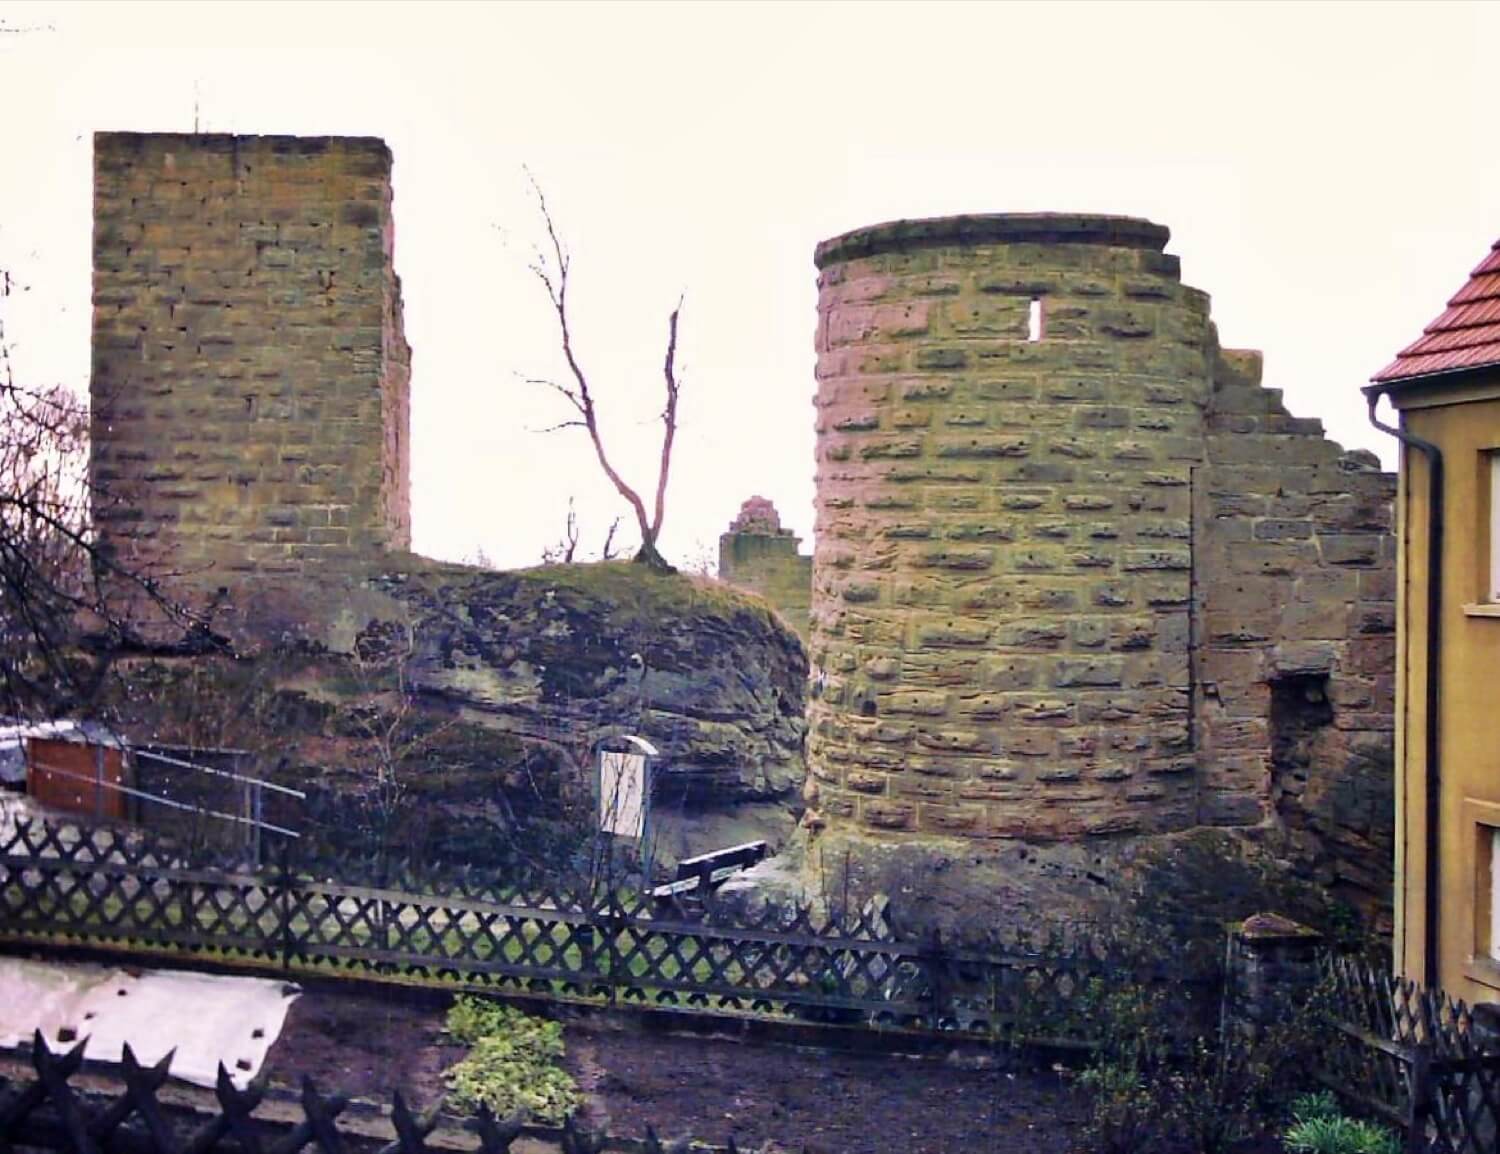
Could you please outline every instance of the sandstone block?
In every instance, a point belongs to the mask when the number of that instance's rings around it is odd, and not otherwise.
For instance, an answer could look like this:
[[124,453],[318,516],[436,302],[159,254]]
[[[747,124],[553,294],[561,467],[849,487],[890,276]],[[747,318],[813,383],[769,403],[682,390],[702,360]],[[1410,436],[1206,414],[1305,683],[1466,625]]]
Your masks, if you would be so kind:
[[899,830],[911,828],[915,817],[915,805],[903,802],[870,800],[860,804],[858,811],[859,818],[864,824],[877,829]]
[[939,437],[934,440],[935,454],[940,458],[972,458],[976,459],[1025,457],[1031,450],[1031,440],[1025,436],[975,435],[962,437]]
[[1052,684],[1059,688],[1086,687],[1117,687],[1122,684],[1124,675],[1124,664],[1122,659],[1101,657],[1082,660],[1059,659],[1053,667]]
[[1324,534],[1319,538],[1318,543],[1323,562],[1330,565],[1367,567],[1376,565],[1380,561],[1383,538],[1375,534]]

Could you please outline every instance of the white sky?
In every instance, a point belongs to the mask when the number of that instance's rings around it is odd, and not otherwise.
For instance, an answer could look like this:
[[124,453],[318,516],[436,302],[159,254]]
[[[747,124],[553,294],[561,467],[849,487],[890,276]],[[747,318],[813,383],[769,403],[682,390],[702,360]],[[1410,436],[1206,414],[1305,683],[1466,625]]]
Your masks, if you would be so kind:
[[0,5],[0,262],[31,288],[8,312],[19,365],[31,379],[87,387],[92,132],[96,130],[185,131],[211,132],[382,135],[394,149],[398,268],[412,347],[415,546],[436,557],[462,558],[480,548],[502,565],[529,564],[560,534],[569,493],[576,495],[587,550],[624,507],[606,486],[579,432],[535,433],[564,416],[553,397],[514,378],[558,372],[554,324],[525,264],[541,229],[521,168],[536,172],[574,257],[575,329],[622,471],[645,491],[654,486],[665,317],[684,290],[682,423],[662,546],[679,563],[701,556],[749,494],[767,495],[811,546],[814,244],[841,231],[890,218],[967,212],[1062,210],[1139,214],[1170,226],[1187,282],[1209,292],[1224,344],[1265,350],[1268,384],[1283,388],[1293,413],[1321,417],[1337,440],[1394,456],[1365,420],[1359,386],[1433,317],[1500,232],[1500,138],[1494,67],[1500,45],[1500,6],[1422,4],[959,5],[927,4],[293,5]]

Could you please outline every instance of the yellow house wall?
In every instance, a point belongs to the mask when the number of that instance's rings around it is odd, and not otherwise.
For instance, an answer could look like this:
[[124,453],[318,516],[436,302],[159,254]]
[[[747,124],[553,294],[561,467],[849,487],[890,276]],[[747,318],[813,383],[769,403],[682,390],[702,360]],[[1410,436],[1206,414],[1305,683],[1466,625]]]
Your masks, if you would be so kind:
[[[1400,400],[1404,428],[1442,448],[1445,474],[1439,723],[1440,731],[1439,972],[1426,978],[1467,1001],[1500,1001],[1500,965],[1488,960],[1488,845],[1480,824],[1500,825],[1500,616],[1483,615],[1500,607],[1485,605],[1489,558],[1490,490],[1489,452],[1500,450],[1500,374],[1491,376],[1494,388],[1437,391]],[[1400,495],[1401,545],[1397,717],[1398,792],[1397,827],[1396,961],[1408,975],[1422,976],[1425,916],[1425,750],[1426,596],[1429,475],[1424,455],[1404,450]]]

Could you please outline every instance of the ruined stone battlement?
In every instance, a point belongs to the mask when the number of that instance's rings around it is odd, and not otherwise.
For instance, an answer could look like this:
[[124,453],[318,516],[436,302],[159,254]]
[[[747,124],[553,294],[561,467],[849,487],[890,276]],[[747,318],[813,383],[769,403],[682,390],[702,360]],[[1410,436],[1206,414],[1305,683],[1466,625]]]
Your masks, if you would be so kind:
[[1134,248],[1162,253],[1171,236],[1168,228],[1140,218],[1100,214],[1017,213],[972,215],[893,221],[857,229],[818,244],[813,259],[817,268],[881,254],[927,248],[1000,244],[1079,245],[1102,245],[1123,249]]
[[1068,839],[1097,834],[1158,833],[1201,825],[1251,825],[1275,818],[1279,798],[1272,700],[1277,676],[1321,677],[1307,692],[1334,694],[1342,759],[1366,732],[1388,743],[1393,481],[1368,459],[1324,440],[1317,422],[1292,419],[1258,380],[1258,357],[1220,351],[1206,294],[1183,284],[1163,226],[1126,217],[1030,214],[897,222],[851,232],[818,246],[817,535],[813,579],[809,758],[818,823],[892,837]]
[[740,512],[719,540],[718,576],[721,580],[756,593],[767,600],[790,626],[806,641],[809,627],[808,614],[810,600],[812,557],[799,552],[800,538],[781,526],[778,512],[770,501],[760,497],[752,497],[743,503]]
[[393,267],[391,153],[380,139],[367,138],[100,133],[95,136],[92,415],[92,471],[96,489],[109,495],[95,512],[101,539],[131,570],[222,585],[410,547],[408,348],[403,334],[399,282]]

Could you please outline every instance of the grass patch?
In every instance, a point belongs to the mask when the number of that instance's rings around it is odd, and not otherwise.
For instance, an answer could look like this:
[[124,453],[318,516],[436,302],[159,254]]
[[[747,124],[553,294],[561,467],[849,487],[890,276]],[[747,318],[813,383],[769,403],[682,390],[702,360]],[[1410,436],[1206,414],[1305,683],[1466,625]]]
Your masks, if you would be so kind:
[[1337,1101],[1329,1092],[1300,1095],[1291,1105],[1292,1125],[1282,1134],[1283,1144],[1293,1154],[1400,1154],[1400,1144],[1395,1134],[1385,1127],[1363,1120],[1352,1119],[1342,1114]]

